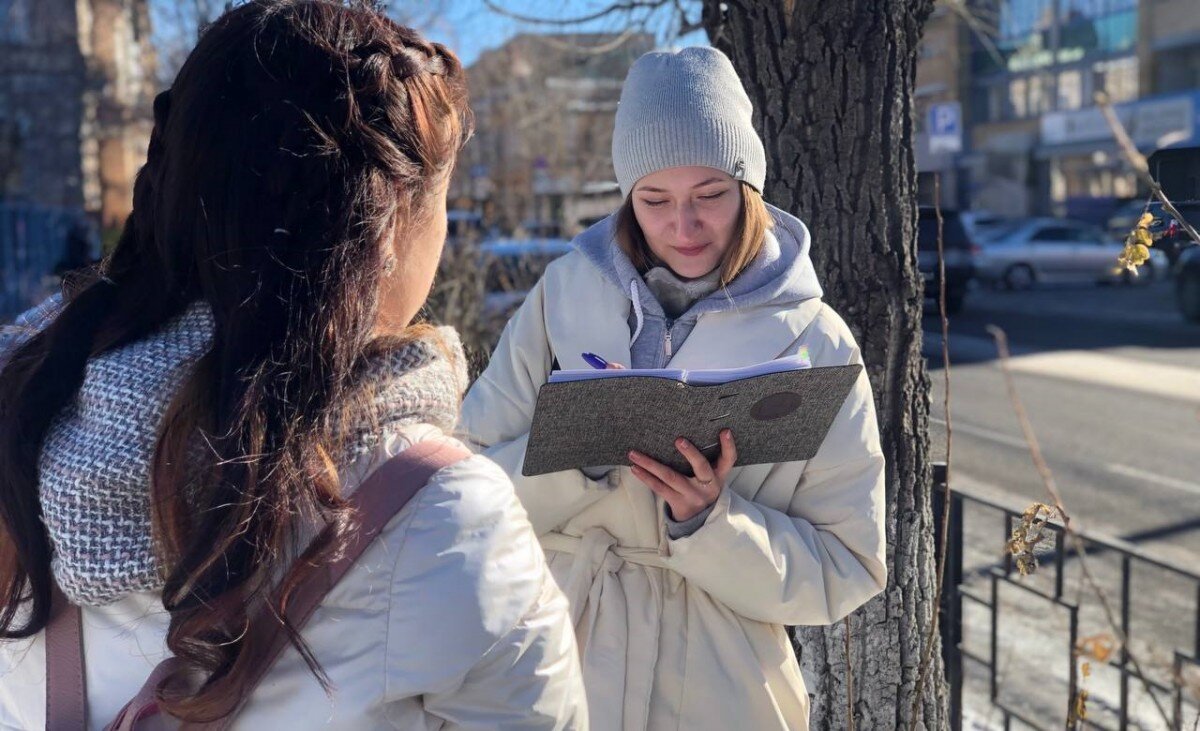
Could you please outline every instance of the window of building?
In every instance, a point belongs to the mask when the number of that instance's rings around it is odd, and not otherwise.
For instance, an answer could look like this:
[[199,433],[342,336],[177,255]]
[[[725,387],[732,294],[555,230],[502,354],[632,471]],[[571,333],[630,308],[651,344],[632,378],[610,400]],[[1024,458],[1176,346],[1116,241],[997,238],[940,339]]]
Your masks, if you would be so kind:
[[1061,202],[1065,200],[1067,196],[1067,177],[1064,175],[1060,161],[1056,158],[1052,158],[1050,162],[1050,190],[1051,200],[1055,202]]
[[990,85],[988,86],[976,86],[971,90],[970,101],[970,111],[971,119],[980,122],[995,121],[1000,119],[1003,106],[1003,93],[1004,87],[999,85]]
[[1059,6],[1060,18],[1065,19],[1078,16],[1094,17],[1102,12],[1105,4],[1105,0],[1059,0]]
[[1155,73],[1155,92],[1162,93],[1182,91],[1200,88],[1200,44],[1188,47],[1159,52],[1156,56],[1154,67]]
[[[1138,0],[997,0],[997,19],[990,45],[977,40],[972,40],[971,63],[973,72],[978,75],[1008,72],[1018,73],[1073,64],[1077,62],[1132,52],[1136,47],[1139,23]],[[991,52],[993,46],[999,57]]]
[[1136,100],[1138,96],[1139,85],[1138,80],[1138,58],[1129,57],[1100,62],[1093,65],[1093,76],[1095,89],[1105,91],[1114,103]]
[[1028,103],[1028,84],[1025,78],[1017,78],[1010,81],[1008,86],[1009,90],[1009,99],[1010,107],[1014,116],[1018,118],[1023,118],[1027,116],[1029,112]]
[[1011,103],[1006,93],[1006,85],[998,84],[991,87],[989,91],[990,114],[989,119],[994,120],[1007,119],[1013,116]]
[[1041,74],[1036,74],[1028,78],[1029,99],[1028,110],[1030,115],[1037,115],[1049,109],[1047,91],[1044,87],[1043,78]]
[[1060,17],[1064,19],[1074,17],[1098,18],[1126,11],[1137,10],[1138,0],[1058,0],[1060,13]]
[[999,37],[1001,44],[1006,46],[1026,39],[1030,34],[1048,28],[1053,15],[1054,0],[1011,0],[1002,3],[1000,8]]
[[1113,180],[1113,196],[1119,198],[1131,198],[1138,195],[1138,180],[1135,174],[1131,172],[1114,173]]
[[1114,14],[1094,20],[1097,45],[1098,50],[1108,53],[1117,53],[1134,50],[1137,40],[1137,11],[1133,10]]
[[1059,74],[1057,86],[1057,109],[1062,110],[1075,110],[1083,106],[1083,74],[1078,70],[1069,70]]
[[29,0],[0,0],[0,43],[23,43],[30,41]]

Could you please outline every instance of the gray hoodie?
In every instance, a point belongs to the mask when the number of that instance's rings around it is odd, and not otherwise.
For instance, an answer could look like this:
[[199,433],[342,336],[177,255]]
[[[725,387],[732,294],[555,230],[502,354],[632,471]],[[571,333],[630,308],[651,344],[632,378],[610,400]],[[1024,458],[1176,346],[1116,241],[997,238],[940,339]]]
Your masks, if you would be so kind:
[[[693,330],[698,319],[705,313],[732,310],[747,310],[761,305],[799,304],[805,300],[823,296],[809,254],[810,236],[806,226],[797,218],[773,206],[767,205],[776,225],[767,233],[761,252],[726,288],[717,290],[693,303],[684,313],[676,318],[669,317],[633,264],[615,242],[612,229],[617,216],[611,216],[595,224],[575,238],[572,243],[607,279],[617,285],[630,298],[631,368],[664,368]],[[712,510],[712,506],[687,520],[675,521],[667,508],[666,529],[673,540],[689,535],[703,524]],[[611,468],[600,467],[584,471],[591,478],[598,479]]]
[[616,245],[612,231],[616,216],[611,216],[597,223],[576,237],[572,243],[605,277],[614,283],[630,298],[631,359],[630,368],[664,368],[690,334],[700,316],[710,312],[748,309],[767,304],[796,304],[823,294],[809,256],[810,236],[805,224],[797,218],[773,206],[767,205],[776,225],[768,232],[761,252],[728,286],[696,301],[679,318],[670,318],[627,256]]

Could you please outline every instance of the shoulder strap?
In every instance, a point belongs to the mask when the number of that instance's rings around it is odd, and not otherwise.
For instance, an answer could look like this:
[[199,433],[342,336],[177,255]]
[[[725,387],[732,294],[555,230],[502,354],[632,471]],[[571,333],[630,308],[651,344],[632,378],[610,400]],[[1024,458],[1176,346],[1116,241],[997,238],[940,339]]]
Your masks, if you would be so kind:
[[[297,629],[302,628],[331,589],[336,585],[395,515],[418,493],[438,471],[466,459],[472,454],[464,448],[448,441],[428,440],[411,446],[379,467],[351,496],[350,501],[359,516],[359,527],[351,536],[341,558],[316,571],[294,590],[286,608],[287,617]],[[248,679],[238,705],[221,720],[213,724],[183,726],[198,729],[227,729],[232,722],[238,710],[284,650],[290,643],[280,621],[269,608],[264,607],[253,619],[249,631],[265,640],[256,644],[262,651],[260,660],[254,664],[255,671]]]
[[52,612],[46,628],[45,643],[46,665],[46,728],[51,731],[71,729],[86,729],[86,690],[83,657],[81,611],[79,607],[70,603],[55,585],[52,594]]
[[[336,585],[387,524],[437,472],[470,456],[470,452],[447,440],[427,440],[409,447],[377,468],[352,494],[349,501],[359,516],[359,529],[352,534],[341,558],[314,573],[294,590],[286,609],[287,617],[297,629],[302,628],[329,591]],[[69,607],[74,613],[60,612],[65,618],[58,625],[52,620],[47,629],[47,730],[85,728],[86,700],[82,685],[83,672],[80,615],[77,607]],[[263,640],[256,643],[258,660],[242,694],[242,700],[248,697],[289,643],[281,622],[268,607],[264,607],[252,618],[250,631]],[[138,720],[158,713],[156,697],[162,683],[178,665],[178,659],[170,656],[157,666],[141,689],[108,727],[111,731],[133,731]],[[228,729],[241,705],[240,700],[223,719],[209,724],[185,724],[185,729]],[[76,648],[75,659],[51,663],[50,646]],[[66,693],[72,687],[66,679],[78,676],[78,692]],[[71,640],[66,633],[72,631],[75,639]]]

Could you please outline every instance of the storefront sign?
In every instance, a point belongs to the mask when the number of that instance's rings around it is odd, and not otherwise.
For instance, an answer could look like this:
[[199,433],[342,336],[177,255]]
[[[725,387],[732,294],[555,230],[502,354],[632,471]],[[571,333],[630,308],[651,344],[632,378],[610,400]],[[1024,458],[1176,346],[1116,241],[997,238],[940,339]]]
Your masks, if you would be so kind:
[[[1200,128],[1197,117],[1197,108],[1200,104],[1200,91],[1117,105],[1113,108],[1138,148],[1150,150],[1163,146],[1174,146],[1200,140]],[[1112,139],[1112,132],[1099,107],[1094,107],[1086,110],[1050,113],[1041,118],[1041,144],[1045,146],[1108,141]]]

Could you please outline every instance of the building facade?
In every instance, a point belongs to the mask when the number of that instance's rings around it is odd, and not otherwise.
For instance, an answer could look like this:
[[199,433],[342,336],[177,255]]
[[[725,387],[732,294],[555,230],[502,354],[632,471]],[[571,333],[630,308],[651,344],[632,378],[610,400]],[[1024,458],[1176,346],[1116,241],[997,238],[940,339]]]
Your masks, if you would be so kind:
[[[963,148],[963,100],[968,80],[966,75],[965,48],[969,30],[962,16],[940,3],[928,19],[919,52],[914,99],[915,130],[914,143],[918,169],[918,195],[921,205],[933,204],[936,189],[943,207],[957,208],[965,204],[965,178],[961,175],[958,160]],[[949,131],[938,121],[948,114],[957,116],[957,126]]]
[[[1095,100],[1097,92],[1107,95],[1141,151],[1200,145],[1200,8],[1195,0],[975,0],[955,12],[945,11],[959,27],[959,54],[922,54],[917,79],[939,75],[958,77],[962,111],[963,145],[951,162],[917,158],[925,173],[937,164],[958,176],[958,203],[1010,216],[1055,215],[1101,221],[1123,202],[1146,194],[1120,153]],[[939,43],[937,35],[927,31],[928,42]]]
[[155,57],[151,43],[148,0],[0,0],[0,198],[85,211],[107,230],[121,227],[131,208],[133,179],[144,158],[152,124],[150,113],[154,84]]
[[473,209],[483,215],[485,226],[506,233],[569,236],[612,211],[621,203],[610,154],[615,112],[623,80],[633,60],[654,47],[654,37],[648,34],[523,34],[484,54],[467,71],[477,132],[463,152],[451,190],[455,207]]

